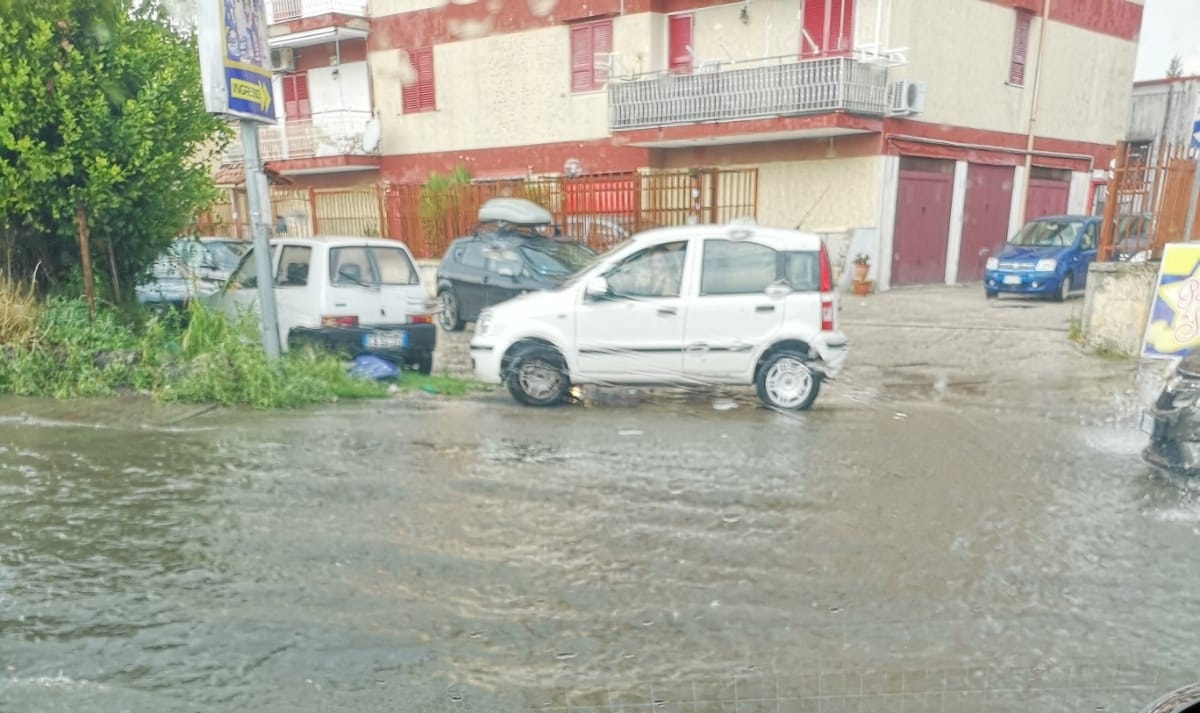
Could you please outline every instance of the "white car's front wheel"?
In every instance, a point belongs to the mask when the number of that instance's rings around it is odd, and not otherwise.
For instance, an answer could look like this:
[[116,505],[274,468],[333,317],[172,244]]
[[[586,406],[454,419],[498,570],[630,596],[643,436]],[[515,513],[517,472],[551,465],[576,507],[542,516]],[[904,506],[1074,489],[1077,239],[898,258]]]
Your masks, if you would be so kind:
[[808,409],[817,397],[820,387],[820,376],[806,362],[803,356],[796,352],[784,351],[770,356],[760,369],[756,378],[757,393],[763,404],[771,408],[794,411]]
[[540,407],[556,405],[564,400],[570,388],[570,381],[561,355],[551,347],[533,345],[523,349],[515,355],[507,373],[506,384],[512,396],[519,402],[526,405]]

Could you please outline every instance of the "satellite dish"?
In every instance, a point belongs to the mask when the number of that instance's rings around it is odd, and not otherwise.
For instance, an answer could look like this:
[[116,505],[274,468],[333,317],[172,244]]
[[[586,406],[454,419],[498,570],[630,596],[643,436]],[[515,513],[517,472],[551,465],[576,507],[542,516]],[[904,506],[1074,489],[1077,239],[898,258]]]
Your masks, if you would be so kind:
[[574,158],[570,158],[564,163],[563,172],[566,176],[573,178],[582,175],[583,171],[583,166],[581,161]]
[[367,123],[364,129],[362,141],[364,152],[368,154],[372,154],[376,152],[379,146],[381,135],[381,129],[379,120],[373,116]]

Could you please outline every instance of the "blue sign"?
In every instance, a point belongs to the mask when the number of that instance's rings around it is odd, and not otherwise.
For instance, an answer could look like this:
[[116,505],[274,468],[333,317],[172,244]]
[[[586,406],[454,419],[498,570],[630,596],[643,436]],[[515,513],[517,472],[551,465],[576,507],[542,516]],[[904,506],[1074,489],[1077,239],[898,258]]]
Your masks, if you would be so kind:
[[1193,129],[1191,147],[1200,149],[1200,117],[1193,123]]
[[267,40],[264,0],[223,0],[224,74],[230,113],[273,119],[270,51]]
[[270,49],[267,39],[267,25],[264,0],[201,0],[197,5],[197,25],[201,66],[206,106],[210,112],[270,123],[275,121]]

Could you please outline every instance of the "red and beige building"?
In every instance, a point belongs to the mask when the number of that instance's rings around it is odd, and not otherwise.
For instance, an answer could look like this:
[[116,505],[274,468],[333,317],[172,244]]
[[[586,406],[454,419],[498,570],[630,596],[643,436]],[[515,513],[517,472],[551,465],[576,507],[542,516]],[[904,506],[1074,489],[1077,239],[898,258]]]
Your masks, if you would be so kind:
[[586,172],[709,167],[757,169],[757,220],[871,241],[879,286],[978,280],[987,254],[1030,215],[1090,211],[1093,186],[1108,168],[1114,145],[1126,132],[1142,3],[1138,0],[477,0],[269,0],[271,44],[276,54],[278,127],[263,128],[264,155],[271,169],[304,186],[345,186],[363,183],[414,183],[464,165],[475,180],[560,174],[571,159]]

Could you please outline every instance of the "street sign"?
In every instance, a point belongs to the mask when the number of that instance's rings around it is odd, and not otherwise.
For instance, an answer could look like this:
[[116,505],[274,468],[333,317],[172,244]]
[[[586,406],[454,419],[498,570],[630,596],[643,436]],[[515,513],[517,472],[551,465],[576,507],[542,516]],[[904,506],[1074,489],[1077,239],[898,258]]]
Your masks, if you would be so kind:
[[264,0],[199,0],[197,4],[197,30],[205,103],[209,112],[267,123],[275,123],[270,49],[267,40],[267,27]]

